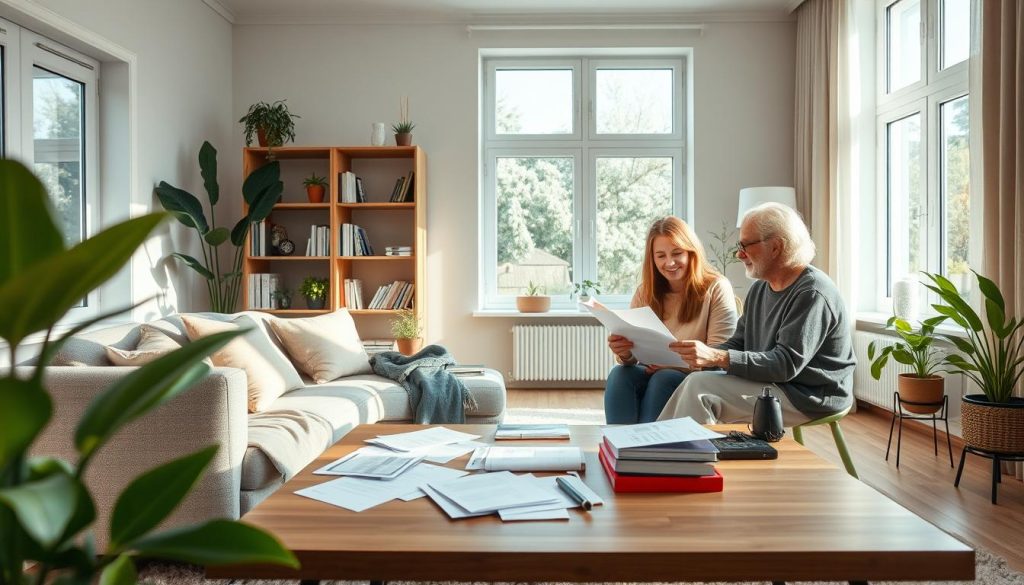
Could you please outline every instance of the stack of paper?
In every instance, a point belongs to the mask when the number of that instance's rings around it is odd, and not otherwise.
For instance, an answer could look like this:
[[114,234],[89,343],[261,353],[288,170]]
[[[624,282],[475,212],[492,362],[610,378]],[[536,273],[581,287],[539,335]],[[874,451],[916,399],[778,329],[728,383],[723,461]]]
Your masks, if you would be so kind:
[[466,466],[466,470],[507,471],[576,471],[584,469],[585,462],[582,450],[578,447],[510,447],[480,446],[474,452]]
[[321,501],[357,512],[362,511],[398,498],[408,500],[423,496],[421,488],[431,482],[445,482],[466,474],[465,471],[427,464],[419,464],[391,481],[354,477],[343,477],[294,492],[298,495]]
[[312,472],[319,475],[337,475],[392,480],[411,468],[423,459],[422,455],[413,457],[398,455],[367,455],[356,451]]
[[389,449],[393,451],[410,452],[443,445],[463,442],[479,438],[480,436],[456,431],[440,426],[422,430],[377,437],[365,440],[368,443]]
[[[486,515],[496,513],[504,520],[568,519],[567,508],[578,507],[578,503],[574,501],[557,486],[555,477],[538,478],[530,474],[517,476],[509,472],[500,472],[466,476],[447,482],[431,482],[422,490],[453,519]],[[604,503],[600,497],[586,486],[578,477],[568,476],[574,486],[594,504]]]

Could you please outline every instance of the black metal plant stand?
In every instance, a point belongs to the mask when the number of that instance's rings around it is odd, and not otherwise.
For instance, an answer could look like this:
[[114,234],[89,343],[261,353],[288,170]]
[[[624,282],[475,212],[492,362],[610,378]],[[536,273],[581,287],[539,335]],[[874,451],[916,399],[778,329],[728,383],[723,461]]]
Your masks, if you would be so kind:
[[990,451],[976,447],[970,446],[965,446],[962,453],[954,485],[954,487],[958,487],[964,467],[965,460],[968,453],[972,453],[979,456],[992,459],[993,463],[991,497],[992,504],[997,504],[997,487],[1001,480],[1001,462],[1006,461],[1024,461],[1024,453],[1003,453]]
[[[898,418],[899,428],[897,439],[896,467],[899,468],[903,420],[930,420],[933,425],[933,439],[935,456],[938,456],[937,427],[937,421],[944,421],[951,467],[953,467],[953,456],[948,424],[948,396],[943,396],[942,401],[925,403],[901,400],[897,390],[893,397],[893,418],[891,424],[885,459],[888,462],[893,432]],[[939,410],[928,416],[914,416],[904,413],[901,404],[906,404],[918,406],[941,406]]]

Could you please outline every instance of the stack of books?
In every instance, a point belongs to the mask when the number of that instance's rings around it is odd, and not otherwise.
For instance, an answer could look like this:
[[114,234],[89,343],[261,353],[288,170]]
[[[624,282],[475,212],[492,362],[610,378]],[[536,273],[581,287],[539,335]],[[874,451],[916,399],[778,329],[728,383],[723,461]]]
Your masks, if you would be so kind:
[[[606,429],[604,438],[599,447],[599,458],[616,492],[717,492],[723,490],[723,478],[714,465],[718,458],[718,450],[711,441],[705,438],[684,441],[658,442],[656,438],[646,444],[636,444],[635,437],[626,436],[621,431],[624,427]],[[648,423],[655,426],[663,423]]]
[[363,347],[368,356],[371,356],[386,351],[396,351],[395,340],[393,339],[368,339],[366,340],[362,340]]
[[365,308],[362,293],[362,283],[361,279],[347,278],[344,281],[344,288],[346,304],[345,305],[347,308],[357,310]]
[[412,246],[387,246],[385,249],[385,256],[412,256]]
[[368,309],[377,310],[390,310],[411,308],[414,291],[414,287],[411,283],[404,281],[396,281],[390,284],[380,286],[367,307]]

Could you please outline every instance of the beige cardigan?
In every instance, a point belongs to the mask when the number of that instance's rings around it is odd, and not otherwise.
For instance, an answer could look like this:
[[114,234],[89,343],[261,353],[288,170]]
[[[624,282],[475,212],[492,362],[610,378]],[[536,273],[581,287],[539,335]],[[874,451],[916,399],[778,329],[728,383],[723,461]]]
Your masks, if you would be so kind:
[[[669,319],[662,319],[666,326],[678,340],[699,340],[713,347],[729,339],[735,331],[738,319],[735,296],[729,280],[720,276],[711,286],[702,303],[700,311],[693,320],[686,322],[677,321],[678,309],[682,299],[680,294],[670,293],[666,295],[665,302],[664,315],[670,315]],[[636,292],[630,304],[631,309],[642,306]]]

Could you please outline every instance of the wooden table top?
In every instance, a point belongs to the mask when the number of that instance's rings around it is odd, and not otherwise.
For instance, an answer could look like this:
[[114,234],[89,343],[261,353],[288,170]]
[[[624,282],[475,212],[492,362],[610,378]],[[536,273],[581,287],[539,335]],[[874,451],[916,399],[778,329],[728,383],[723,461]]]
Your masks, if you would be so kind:
[[[405,424],[379,424],[359,426],[245,516],[243,521],[273,532],[303,563],[299,571],[257,565],[209,568],[208,577],[442,581],[556,581],[579,582],[797,580],[973,580],[975,551],[788,438],[775,444],[780,453],[778,460],[718,462],[717,467],[724,477],[723,493],[614,494],[597,457],[601,426],[571,426],[571,443],[584,449],[587,461],[583,480],[606,501],[589,512],[570,510],[570,521],[503,522],[496,516],[452,520],[427,497],[410,502],[395,500],[359,513],[293,494],[296,490],[334,479],[311,475],[313,470],[363,445],[363,439],[424,428]],[[452,429],[482,435],[481,441],[493,441],[494,425],[444,425]],[[515,445],[567,444],[563,441],[515,441]],[[449,467],[464,468],[468,455],[449,462]],[[737,427],[719,426],[723,432]]]

